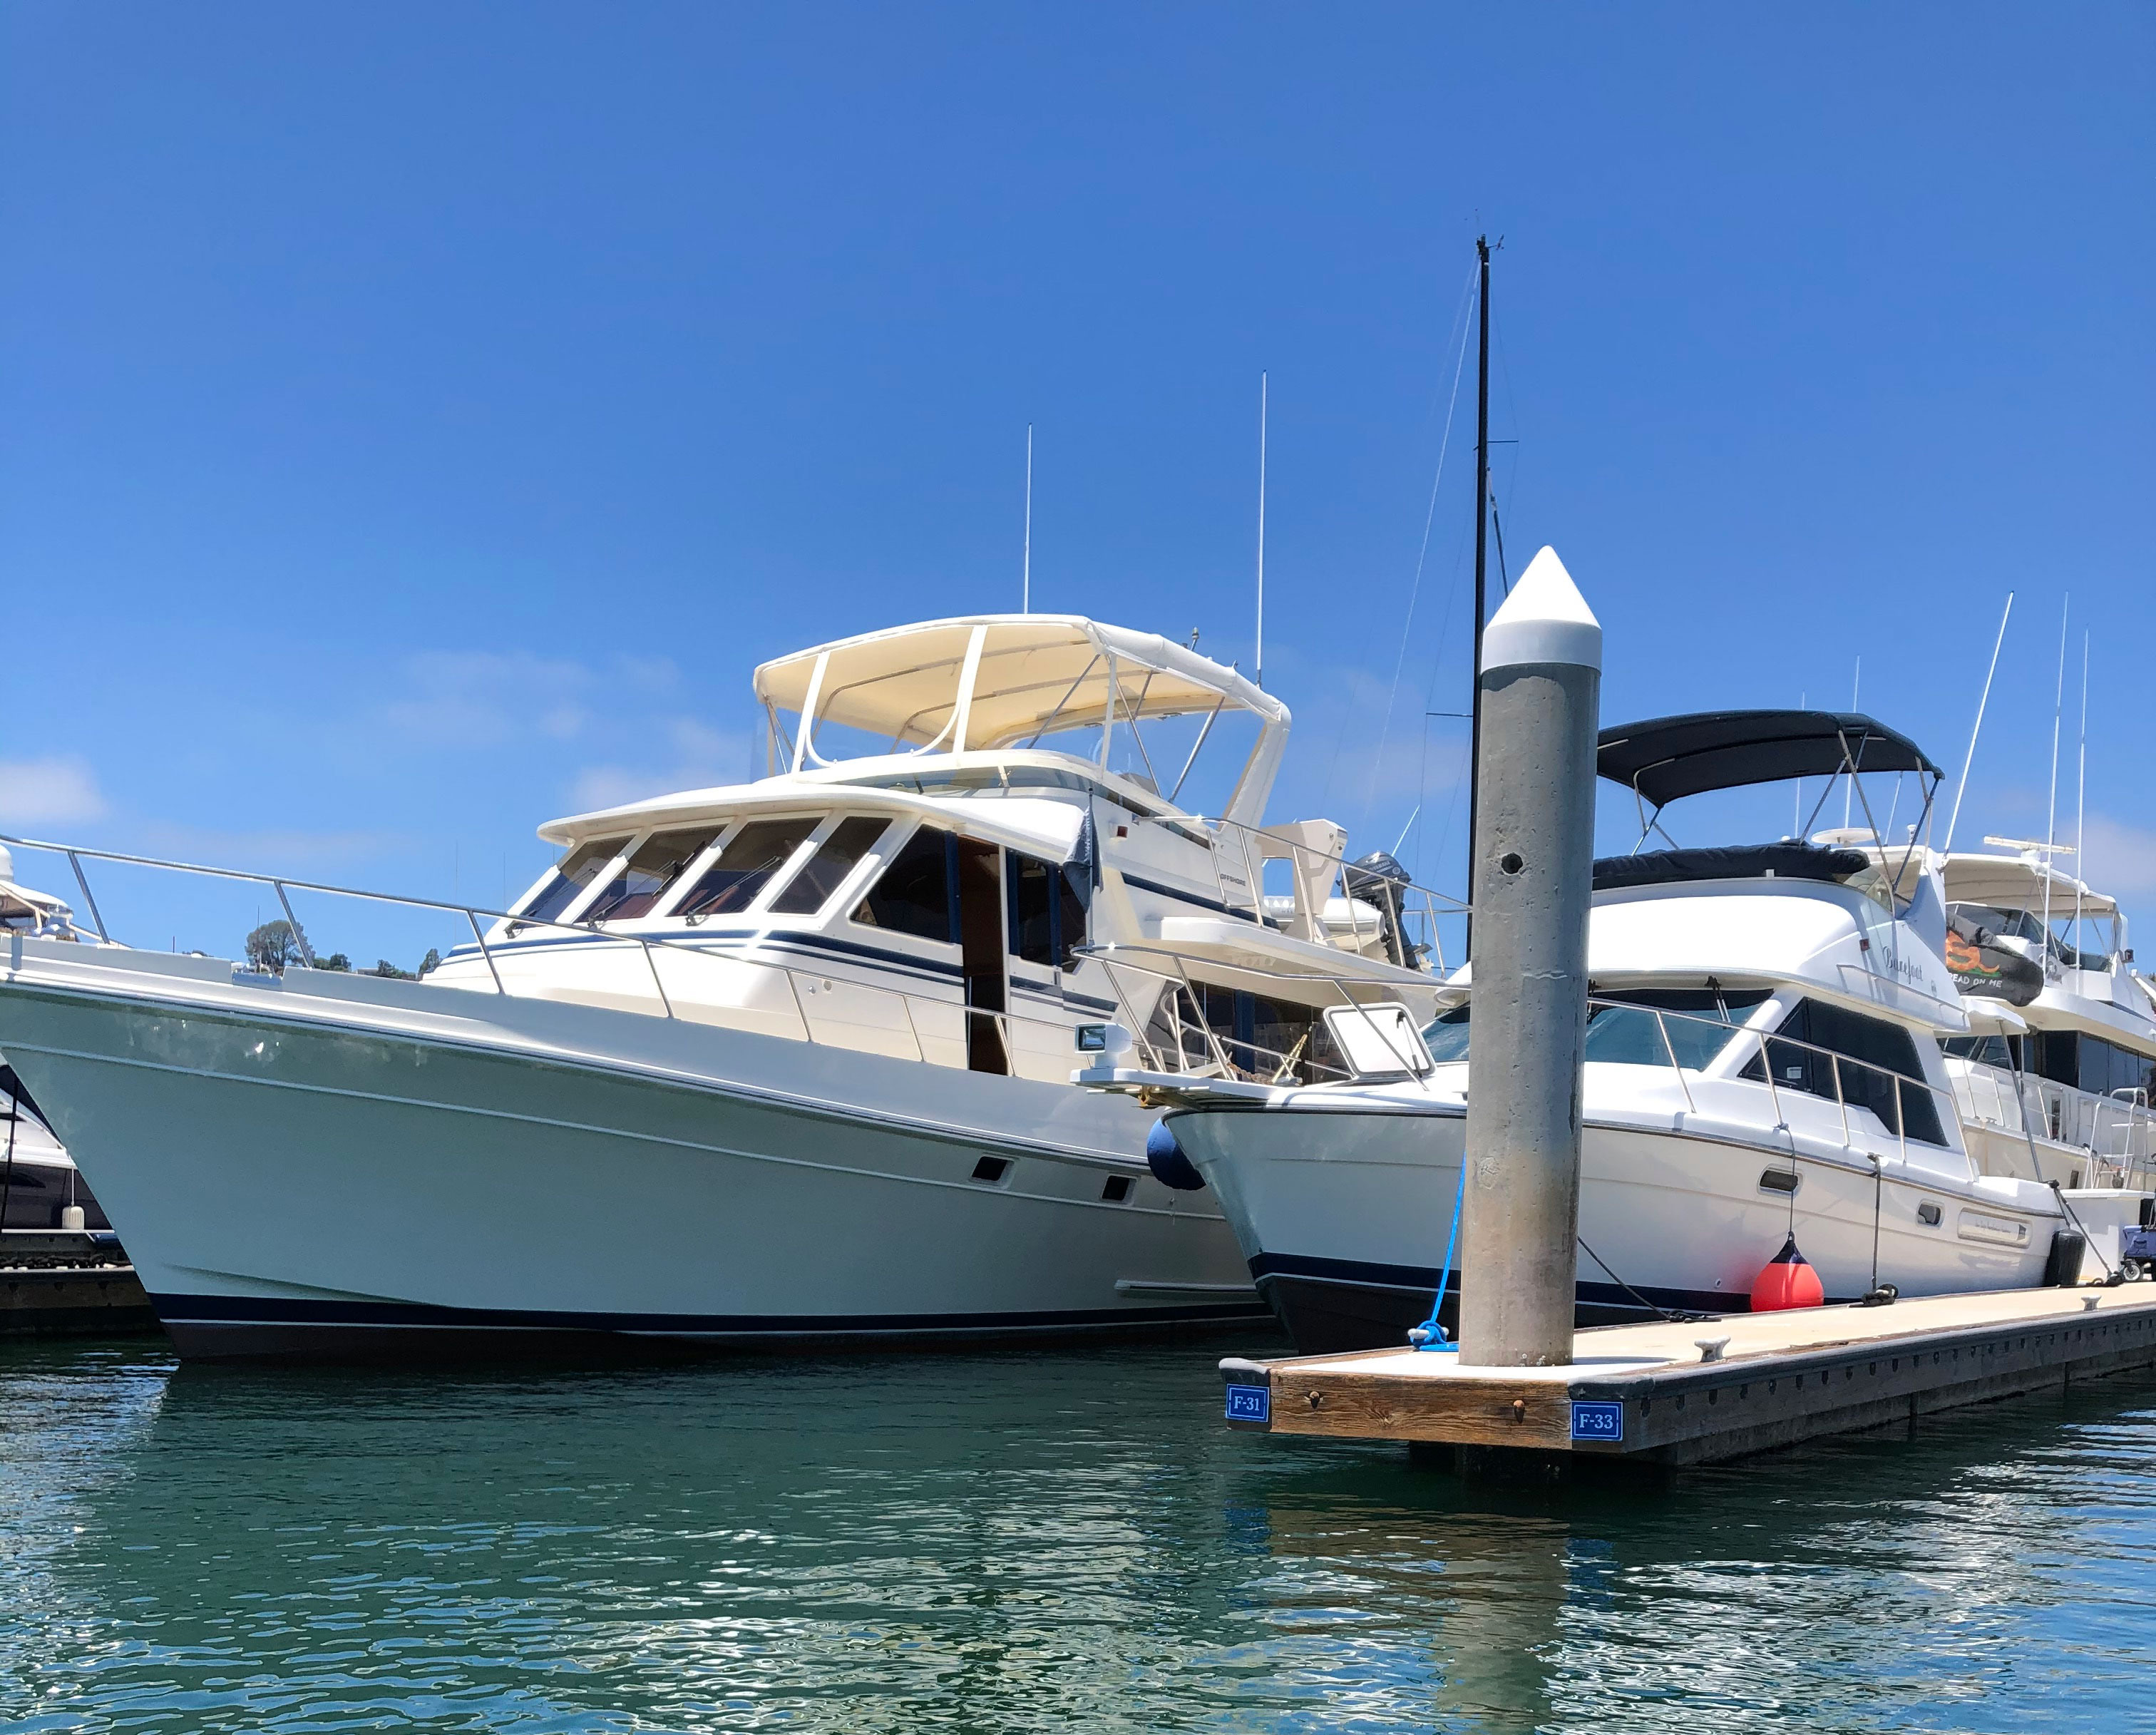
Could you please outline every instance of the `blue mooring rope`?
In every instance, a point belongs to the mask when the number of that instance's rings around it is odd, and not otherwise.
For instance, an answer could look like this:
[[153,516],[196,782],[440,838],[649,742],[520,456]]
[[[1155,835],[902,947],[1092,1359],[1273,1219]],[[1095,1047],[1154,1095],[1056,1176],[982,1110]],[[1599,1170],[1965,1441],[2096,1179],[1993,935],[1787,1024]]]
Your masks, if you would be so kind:
[[1466,1176],[1466,1159],[1464,1151],[1461,1172],[1455,1203],[1444,1265],[1429,1319],[1409,1332],[1409,1339],[1417,1350],[1457,1353],[1457,1343],[1450,1340],[1438,1318],[1449,1283],[1454,1260],[1464,1199]]

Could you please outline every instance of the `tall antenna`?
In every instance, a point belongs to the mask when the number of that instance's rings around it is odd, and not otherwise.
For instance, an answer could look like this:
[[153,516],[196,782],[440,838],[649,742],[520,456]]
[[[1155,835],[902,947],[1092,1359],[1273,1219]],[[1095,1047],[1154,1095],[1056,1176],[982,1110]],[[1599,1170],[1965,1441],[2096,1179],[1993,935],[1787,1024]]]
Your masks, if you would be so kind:
[[1030,511],[1033,472],[1033,425],[1028,424],[1026,438],[1024,547],[1022,575],[1022,612],[1029,614],[1030,524]]
[[[1793,796],[1793,838],[1801,843],[1802,811],[1803,778],[1795,778]],[[1800,692],[1799,711],[1808,708],[1808,691]]]
[[1257,596],[1256,634],[1254,680],[1262,689],[1262,666],[1264,610],[1264,569],[1268,380],[1267,372],[1260,371],[1260,430],[1256,563]]
[[1949,853],[1964,796],[1966,791],[1975,749],[2015,594],[2010,590],[2006,602],[1964,760],[1964,763],[1941,854]]
[[[1853,768],[1849,771],[1845,788],[1845,805],[1844,828],[1847,829],[1851,824],[1851,806],[1856,773]],[[1856,659],[1855,674],[1853,677],[1851,707],[1853,712],[1858,708],[1861,685],[1861,654]]]
[[2077,955],[2081,944],[2082,891],[2087,875],[2084,830],[2086,783],[2086,757],[2089,654],[2089,634],[2085,629],[2076,804],[2076,840],[2075,849],[2076,860],[2074,941]]
[[2051,770],[2049,807],[2044,864],[2045,870],[2044,927],[2047,951],[2051,942],[2050,923],[2052,857],[2056,851],[2056,802],[2061,721],[2062,715],[2063,683],[2070,601],[2070,592],[2062,604],[2061,629],[2055,706],[2055,717]]

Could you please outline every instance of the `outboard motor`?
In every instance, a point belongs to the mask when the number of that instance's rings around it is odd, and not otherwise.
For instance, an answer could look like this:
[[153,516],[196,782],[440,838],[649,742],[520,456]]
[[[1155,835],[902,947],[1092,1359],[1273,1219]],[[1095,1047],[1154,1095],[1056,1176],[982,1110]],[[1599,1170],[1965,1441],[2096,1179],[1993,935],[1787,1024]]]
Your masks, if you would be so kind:
[[1392,855],[1379,850],[1342,867],[1344,895],[1373,905],[1380,911],[1384,945],[1389,959],[1396,965],[1419,968],[1420,956],[1410,948],[1405,938],[1404,922],[1404,891],[1411,880],[1407,872]]

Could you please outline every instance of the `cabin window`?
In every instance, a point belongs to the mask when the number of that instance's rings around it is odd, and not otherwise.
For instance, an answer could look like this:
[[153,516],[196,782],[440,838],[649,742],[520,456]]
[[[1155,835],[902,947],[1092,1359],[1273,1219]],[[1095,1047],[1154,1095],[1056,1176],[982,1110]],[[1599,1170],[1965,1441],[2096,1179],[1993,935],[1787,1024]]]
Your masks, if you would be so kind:
[[1726,1048],[1738,1025],[1768,997],[1764,989],[1733,993],[1713,988],[1620,990],[1594,996],[1608,1004],[1590,1007],[1584,1056],[1589,1061],[1662,1066],[1674,1065],[1684,1070],[1703,1072]]
[[1198,980],[1187,989],[1176,986],[1163,994],[1147,1027],[1147,1040],[1167,1056],[1180,1055],[1183,1070],[1200,1070],[1215,1063],[1214,1038],[1235,1075],[1260,1081],[1305,1082],[1344,1076],[1349,1070],[1318,1009]]
[[2007,1070],[2018,1070],[2018,1055],[2010,1046],[2010,1039],[2004,1035],[1995,1034],[1948,1038],[1942,1043],[1943,1051],[1949,1056]]
[[1075,953],[1086,940],[1086,906],[1081,881],[1074,880],[1072,870],[1014,851],[1005,851],[1010,954],[1015,958],[1048,968],[1071,969],[1081,961]]
[[585,843],[567,855],[520,914],[536,921],[550,921],[560,916],[592,883],[619,852],[626,839],[618,836]]
[[1461,1062],[1468,1059],[1470,1026],[1470,1006],[1463,1004],[1440,1014],[1421,1031],[1425,1047],[1438,1064]]
[[[1905,1028],[1835,1005],[1808,998],[1799,1001],[1784,1019],[1775,1034],[1790,1041],[1767,1039],[1764,1050],[1778,1088],[1797,1090],[1871,1111],[1892,1131],[1904,1131],[1910,1139],[1938,1146],[1946,1143],[1934,1100],[1924,1086],[1913,1039]],[[1755,1054],[1739,1076],[1763,1081],[1760,1057]],[[1838,1065],[1836,1056],[1862,1065]]]
[[955,837],[950,833],[925,826],[916,831],[855,910],[851,919],[862,925],[952,944],[957,937],[954,870]]
[[631,854],[623,870],[583,913],[586,922],[637,917],[646,914],[659,901],[665,888],[701,854],[716,833],[707,825],[699,829],[653,834]]
[[771,905],[774,913],[812,914],[820,910],[886,830],[888,822],[881,818],[852,817],[840,821]]
[[2117,1092],[2149,1092],[2156,1084],[2156,1063],[2120,1045],[2084,1034],[2078,1034],[2078,1081],[2081,1089],[2106,1096]]
[[1009,952],[1013,957],[1047,968],[1055,968],[1058,961],[1054,933],[1056,915],[1055,869],[1047,863],[1014,851],[1005,851],[1006,900],[1009,927]]
[[741,826],[673,913],[691,918],[737,913],[747,909],[773,878],[791,859],[819,822],[811,817],[752,822]]

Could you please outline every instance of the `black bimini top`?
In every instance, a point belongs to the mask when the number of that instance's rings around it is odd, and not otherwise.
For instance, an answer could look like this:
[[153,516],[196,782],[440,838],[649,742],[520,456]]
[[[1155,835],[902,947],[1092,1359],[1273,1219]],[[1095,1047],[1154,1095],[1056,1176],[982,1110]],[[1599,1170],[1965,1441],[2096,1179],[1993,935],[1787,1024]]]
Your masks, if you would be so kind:
[[1632,788],[1657,809],[1680,798],[1709,791],[1801,778],[1835,776],[1854,766],[1858,771],[1941,773],[1908,737],[1864,714],[1803,710],[1743,710],[1704,712],[1643,721],[1602,731],[1597,742],[1599,775]]

